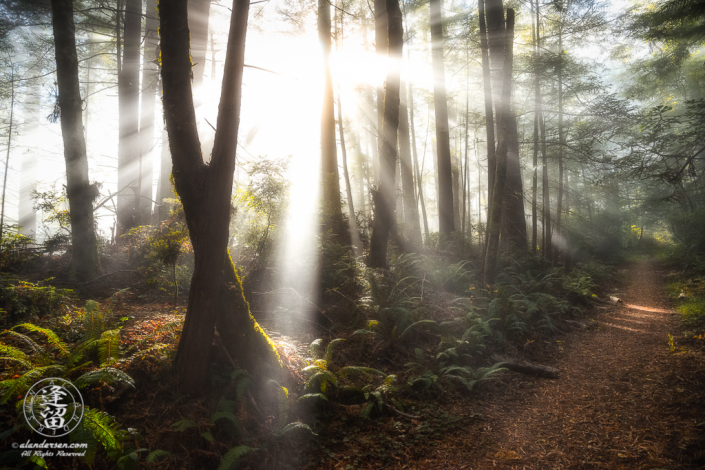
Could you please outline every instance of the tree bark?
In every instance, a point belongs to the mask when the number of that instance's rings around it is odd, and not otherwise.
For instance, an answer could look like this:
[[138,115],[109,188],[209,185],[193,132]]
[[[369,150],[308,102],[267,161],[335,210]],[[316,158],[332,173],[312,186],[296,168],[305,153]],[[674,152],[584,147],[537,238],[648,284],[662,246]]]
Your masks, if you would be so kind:
[[[375,50],[380,59],[387,59],[389,41],[388,38],[388,20],[386,6],[386,0],[374,0],[375,32]],[[377,132],[376,147],[376,153],[372,163],[375,186],[379,184],[382,149],[384,145],[382,133],[384,118],[384,84],[380,84],[376,90],[377,116],[377,123],[376,128]]]
[[443,44],[442,13],[441,0],[431,0],[430,5],[432,49],[432,58],[434,82],[434,105],[436,121],[436,133],[438,180],[439,231],[442,236],[448,236],[455,231],[453,201],[453,183],[449,136],[448,113],[443,60]]
[[528,244],[524,206],[523,185],[519,152],[517,121],[515,113],[509,109],[507,136],[507,144],[508,148],[507,159],[507,171],[505,184],[502,235],[503,242],[509,249],[521,251],[525,250]]
[[481,56],[483,76],[484,100],[486,124],[488,179],[488,207],[491,207],[492,190],[494,183],[496,163],[496,157],[495,138],[491,80],[490,72],[489,55],[485,17],[484,0],[478,0],[479,10],[480,39],[481,47]]
[[323,225],[324,231],[332,231],[337,241],[343,243],[350,238],[343,222],[337,156],[337,146],[335,134],[335,122],[333,86],[329,63],[331,48],[331,23],[330,10],[331,4],[326,0],[319,0],[318,7],[318,27],[319,39],[323,47],[324,81],[324,90],[323,105],[321,121],[321,152],[322,208]]
[[[539,106],[541,98],[540,95],[540,83],[538,65],[536,62],[538,58],[538,38],[532,18],[532,39],[534,43],[534,69],[535,81],[534,85],[535,91],[534,107],[533,152],[532,198],[532,230],[531,251],[535,256],[538,246],[538,226],[537,213],[538,179],[538,160],[539,138]],[[537,15],[537,22],[540,20]]]
[[[542,159],[542,217],[543,221],[542,225],[543,237],[542,243],[543,255],[546,259],[550,259],[552,248],[550,202],[550,192],[548,176],[547,153],[546,142],[545,121],[542,110],[541,87],[541,82],[537,77],[536,84],[536,94],[539,98],[537,104],[537,118],[539,122]],[[540,9],[538,0],[536,3],[536,47],[540,52]]]
[[145,213],[151,214],[153,178],[153,150],[155,146],[155,135],[154,128],[155,114],[154,109],[158,78],[158,17],[156,0],[147,0],[146,9],[145,34],[142,67],[142,88],[140,112],[140,174],[141,180],[140,187],[141,205],[146,207]]
[[58,99],[61,110],[61,124],[67,180],[67,193],[71,226],[72,249],[71,270],[78,279],[87,280],[101,273],[94,225],[93,204],[96,189],[89,184],[88,164],[82,120],[82,105],[78,75],[78,62],[76,49],[75,28],[73,18],[73,0],[52,0],[52,21],[57,71],[57,80],[59,95]]
[[[409,103],[408,106],[410,121],[411,140],[413,159],[415,169],[416,179],[418,190],[417,196],[420,202],[422,213],[424,233],[427,240],[429,237],[429,230],[424,198],[423,193],[423,188],[421,170],[418,161],[418,156],[415,133],[414,114],[413,91],[411,83],[409,83],[408,98]],[[418,203],[415,202],[417,213],[418,215]]]
[[407,93],[405,84],[402,82],[400,86],[399,138],[399,143],[401,170],[402,193],[404,212],[404,222],[405,228],[404,232],[407,236],[407,240],[411,249],[416,251],[421,245],[421,233],[418,208],[415,196],[411,149],[411,144],[409,132],[409,124],[407,104]]
[[[557,206],[556,219],[556,233],[560,241],[562,229],[562,218],[564,166],[564,144],[563,117],[563,68],[562,64],[563,60],[562,39],[562,24],[559,25],[558,45],[559,49],[558,72],[558,132],[559,136],[558,157],[558,169],[559,173],[558,182]],[[556,264],[560,255],[560,247],[563,243],[558,243],[553,251],[553,264]]]
[[123,38],[124,42],[121,68],[118,72],[119,130],[118,155],[118,190],[129,187],[133,191],[122,191],[117,197],[117,217],[120,226],[117,234],[121,234],[140,224],[142,215],[140,192],[140,175],[139,171],[140,157],[139,122],[139,67],[141,34],[141,0],[125,0],[125,13]]
[[214,146],[210,164],[206,165],[201,154],[192,95],[187,12],[187,0],[174,0],[159,3],[164,112],[171,148],[174,182],[182,202],[194,250],[195,264],[186,317],[176,356],[176,373],[180,391],[193,395],[201,394],[206,386],[209,357],[216,321],[225,346],[240,365],[256,377],[265,369],[277,369],[278,356],[269,339],[251,315],[242,291],[242,286],[227,252],[228,231],[240,109],[245,44],[249,0],[237,0],[233,6]]
[[[500,114],[498,138],[496,175],[487,233],[487,249],[484,270],[484,284],[490,284],[494,282],[495,273],[498,254],[503,207],[503,200],[507,169],[507,160],[509,131],[511,87],[513,58],[514,14],[514,9],[507,9],[505,40],[503,55],[504,60]],[[499,8],[488,9],[488,24],[492,15],[499,15],[504,16],[502,12],[501,0],[497,0]],[[496,22],[496,18],[491,18]]]
[[370,241],[369,266],[374,267],[387,267],[387,248],[390,232],[395,219],[394,209],[395,201],[394,187],[397,156],[397,139],[399,123],[400,91],[400,64],[402,55],[403,39],[402,18],[398,0],[387,0],[386,4],[388,27],[388,56],[393,62],[390,66],[386,80],[384,103],[384,117],[382,131],[382,135],[384,143],[380,157],[380,181],[376,192],[374,216]]

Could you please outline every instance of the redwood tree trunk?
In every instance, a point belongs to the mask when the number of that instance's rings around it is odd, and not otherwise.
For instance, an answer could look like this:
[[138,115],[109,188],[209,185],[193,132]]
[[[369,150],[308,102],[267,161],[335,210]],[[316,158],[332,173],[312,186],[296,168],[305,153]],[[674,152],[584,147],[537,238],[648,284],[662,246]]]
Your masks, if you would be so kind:
[[441,235],[446,236],[455,231],[453,203],[453,182],[450,151],[448,115],[443,58],[443,40],[441,4],[441,0],[431,0],[430,5],[433,73],[434,77],[434,105],[436,121],[436,134],[438,181],[439,231]]
[[411,144],[409,132],[409,124],[405,84],[401,82],[400,89],[399,135],[399,145],[401,169],[402,191],[402,197],[404,209],[404,217],[405,233],[411,249],[416,251],[421,245],[421,234],[418,207],[415,196],[411,151]]
[[125,0],[124,42],[121,68],[118,72],[119,130],[118,155],[118,191],[130,187],[131,191],[122,191],[117,197],[117,216],[119,224],[118,234],[124,233],[141,222],[142,214],[140,192],[140,179],[139,104],[139,69],[141,33],[141,0]]
[[142,87],[140,117],[140,155],[141,181],[140,185],[142,201],[142,206],[146,208],[145,213],[151,214],[153,176],[152,152],[155,146],[154,127],[155,116],[154,109],[158,78],[158,57],[157,53],[158,41],[158,14],[156,8],[157,0],[146,0],[146,14],[144,48],[142,64]]
[[486,119],[488,179],[488,207],[491,207],[492,195],[492,189],[494,186],[494,182],[496,162],[496,156],[494,122],[491,83],[489,57],[489,49],[487,41],[487,36],[485,18],[484,0],[478,0],[479,10],[480,39],[483,76],[484,102]]
[[380,157],[380,179],[375,200],[375,209],[370,242],[369,265],[373,267],[387,267],[387,246],[390,232],[395,220],[394,208],[395,204],[395,177],[397,154],[397,139],[399,123],[400,89],[400,63],[402,55],[403,35],[402,18],[398,0],[387,0],[386,4],[388,27],[388,57],[395,62],[390,66],[386,81],[384,104],[384,117],[382,131],[382,135],[384,143]]
[[350,238],[343,222],[337,156],[337,147],[335,133],[335,123],[333,85],[329,64],[329,60],[331,49],[331,25],[330,10],[331,4],[326,0],[319,0],[318,7],[318,27],[319,39],[323,47],[324,78],[323,103],[321,122],[321,163],[323,227],[326,231],[330,230],[335,234],[338,241],[343,242]]
[[[484,271],[484,284],[492,284],[494,280],[498,253],[504,191],[507,169],[508,140],[510,127],[510,106],[513,54],[514,18],[514,9],[507,9],[506,28],[503,55],[504,62],[500,113],[497,155],[497,161],[495,181],[487,235],[488,239]],[[501,8],[492,10],[492,15],[498,14],[502,16],[501,0],[498,0]],[[490,12],[488,8],[488,23],[490,18]]]
[[249,0],[237,0],[233,6],[214,146],[210,165],[205,164],[201,153],[192,96],[187,13],[187,0],[174,0],[159,3],[164,110],[172,155],[174,183],[182,202],[194,250],[195,264],[186,317],[176,356],[176,370],[179,388],[183,393],[196,395],[202,393],[207,382],[208,362],[216,321],[225,346],[241,367],[256,375],[277,363],[278,355],[270,346],[270,341],[251,315],[242,293],[242,286],[227,253],[228,232],[239,118]]
[[93,205],[94,191],[89,183],[88,164],[82,120],[82,105],[78,75],[78,62],[76,49],[75,28],[73,18],[73,0],[51,0],[52,20],[57,70],[58,98],[61,111],[61,127],[64,146],[64,156],[66,164],[67,192],[71,225],[72,249],[71,270],[80,279],[89,279],[101,272],[94,228]]

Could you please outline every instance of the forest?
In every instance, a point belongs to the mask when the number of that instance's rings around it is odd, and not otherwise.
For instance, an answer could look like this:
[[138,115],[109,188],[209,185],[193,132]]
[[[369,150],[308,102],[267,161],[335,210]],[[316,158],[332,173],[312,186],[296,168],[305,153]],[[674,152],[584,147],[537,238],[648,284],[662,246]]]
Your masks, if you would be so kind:
[[0,390],[0,469],[487,469],[705,469],[705,0],[679,0],[0,0]]

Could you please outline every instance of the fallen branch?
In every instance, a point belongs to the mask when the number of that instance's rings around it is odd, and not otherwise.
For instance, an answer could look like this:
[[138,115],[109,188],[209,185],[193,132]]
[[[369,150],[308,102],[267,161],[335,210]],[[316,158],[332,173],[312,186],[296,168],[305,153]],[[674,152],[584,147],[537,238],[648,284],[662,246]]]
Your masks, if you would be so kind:
[[558,379],[560,375],[560,371],[557,369],[549,366],[529,363],[497,355],[493,355],[491,358],[493,362],[501,362],[505,364],[502,366],[511,371],[523,374],[541,377]]
[[409,419],[420,419],[421,417],[422,416],[416,415],[411,415],[403,412],[386,402],[383,402],[384,407],[385,407],[396,414]]

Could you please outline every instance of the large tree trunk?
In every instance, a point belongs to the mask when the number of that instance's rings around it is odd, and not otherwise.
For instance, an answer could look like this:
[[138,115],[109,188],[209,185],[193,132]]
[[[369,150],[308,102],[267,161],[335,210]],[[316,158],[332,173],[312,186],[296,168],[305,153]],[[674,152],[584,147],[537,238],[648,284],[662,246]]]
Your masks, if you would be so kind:
[[447,103],[443,58],[443,36],[442,25],[441,0],[431,0],[430,5],[432,49],[432,58],[434,82],[434,105],[436,121],[436,134],[438,181],[439,231],[442,236],[448,236],[455,231],[453,203],[453,181],[451,163]]
[[479,10],[480,39],[481,49],[481,56],[483,76],[484,102],[486,121],[487,155],[488,175],[488,208],[491,207],[492,197],[492,189],[494,186],[494,182],[496,163],[495,135],[492,96],[489,56],[489,48],[488,44],[485,17],[484,0],[478,0]]
[[[531,251],[536,255],[538,244],[537,198],[538,186],[538,175],[539,121],[539,114],[538,109],[541,98],[539,84],[540,86],[538,64],[534,61],[534,69],[535,80],[534,89],[535,93],[534,108],[533,153],[532,196],[532,228]],[[532,19],[532,39],[534,43],[534,60],[537,61],[538,47],[536,32],[537,25],[533,25],[533,17]],[[533,0],[532,1],[532,11],[533,9]],[[540,19],[537,16],[537,21]]]
[[421,245],[421,234],[418,207],[415,196],[411,149],[411,144],[409,132],[409,124],[406,93],[406,85],[402,82],[400,86],[399,138],[400,162],[401,168],[402,195],[404,211],[404,231],[411,249],[416,251]]
[[180,391],[189,394],[201,394],[207,383],[209,357],[216,321],[225,346],[241,367],[256,375],[280,362],[268,338],[251,315],[242,293],[242,286],[227,252],[228,231],[240,109],[245,43],[249,0],[237,0],[233,6],[214,146],[210,164],[205,164],[201,153],[192,95],[187,14],[187,0],[174,0],[159,3],[164,113],[172,153],[174,182],[182,202],[194,250],[195,264],[186,317],[176,356],[176,372]]
[[57,69],[58,99],[61,110],[61,127],[64,146],[64,156],[66,164],[67,188],[71,226],[72,247],[71,270],[80,279],[90,279],[101,272],[95,232],[92,202],[97,194],[89,182],[88,163],[82,121],[82,104],[78,76],[78,65],[72,0],[52,0],[52,20]]
[[343,222],[337,156],[337,147],[335,133],[335,123],[333,85],[329,64],[329,60],[331,49],[331,23],[330,12],[331,4],[326,0],[319,0],[318,9],[318,27],[319,39],[323,47],[324,80],[323,99],[323,105],[321,121],[321,162],[323,227],[325,231],[331,231],[341,243],[350,239]]
[[[389,41],[388,40],[388,21],[386,7],[386,0],[374,0],[375,34],[375,50],[381,61],[387,58]],[[377,132],[376,147],[376,153],[372,163],[375,186],[379,184],[381,157],[382,149],[384,145],[382,133],[384,118],[384,84],[380,84],[376,90],[377,118],[376,128]]]
[[[20,227],[20,233],[34,239],[37,234],[37,214],[33,207],[32,192],[37,190],[37,169],[38,161],[36,151],[32,148],[28,148],[22,158],[20,174],[20,190],[18,206],[18,223]],[[23,111],[24,131],[28,138],[37,139],[36,133],[39,127],[40,118],[39,114],[40,106],[40,88],[36,80],[31,86],[27,86]],[[33,147],[33,143],[28,142],[29,146]]]
[[145,209],[145,213],[151,214],[153,175],[152,153],[155,146],[154,127],[155,115],[154,108],[158,77],[158,59],[157,50],[159,41],[158,34],[157,0],[146,0],[146,14],[143,57],[142,66],[142,87],[140,114],[140,173],[141,181],[140,186],[141,204]]
[[523,185],[520,160],[516,114],[512,111],[507,111],[511,113],[508,118],[507,141],[508,148],[507,159],[507,172],[505,184],[502,229],[502,240],[510,249],[522,251],[526,249],[528,243],[524,208]]
[[563,76],[562,72],[563,68],[562,64],[563,60],[562,39],[562,23],[559,27],[559,40],[558,45],[559,49],[558,72],[558,134],[559,138],[558,155],[558,188],[557,201],[556,224],[556,233],[561,243],[557,244],[553,252],[553,265],[557,263],[560,252],[560,248],[563,244],[561,239],[562,227],[562,215],[564,176],[564,148],[563,111]]
[[382,131],[382,136],[384,143],[380,157],[380,180],[377,190],[375,200],[374,217],[370,242],[369,265],[373,267],[387,267],[387,248],[390,232],[395,219],[394,209],[395,201],[394,187],[397,156],[397,139],[399,123],[400,89],[400,70],[403,42],[403,32],[401,12],[399,6],[398,0],[387,0],[386,4],[388,27],[388,56],[393,62],[390,67],[386,80],[384,103],[384,117]]
[[[141,222],[143,205],[140,196],[140,176],[139,172],[140,160],[139,123],[139,67],[141,34],[141,0],[125,0],[124,41],[122,61],[118,74],[119,128],[118,157],[118,190],[121,191],[117,198],[117,216],[119,224],[118,234],[124,233]],[[123,190],[129,187],[131,191]]]
[[[543,237],[542,243],[543,255],[546,259],[550,259],[552,242],[551,237],[550,194],[548,176],[547,154],[545,124],[542,110],[541,87],[541,82],[537,76],[536,85],[536,96],[538,96],[536,118],[539,122],[540,138],[542,158],[542,217],[543,221],[542,225]],[[540,9],[538,0],[536,3],[536,47],[540,52]]]
[[[501,103],[499,115],[497,157],[496,173],[487,232],[487,249],[484,270],[484,284],[490,284],[494,282],[495,271],[499,248],[499,242],[502,214],[504,190],[507,170],[508,139],[510,128],[510,107],[513,53],[514,19],[514,9],[507,9],[506,28],[503,55],[504,63],[502,85]],[[497,21],[494,15],[504,16],[502,9],[501,0],[497,0],[499,7],[495,4],[491,10],[488,6],[488,23]]]

